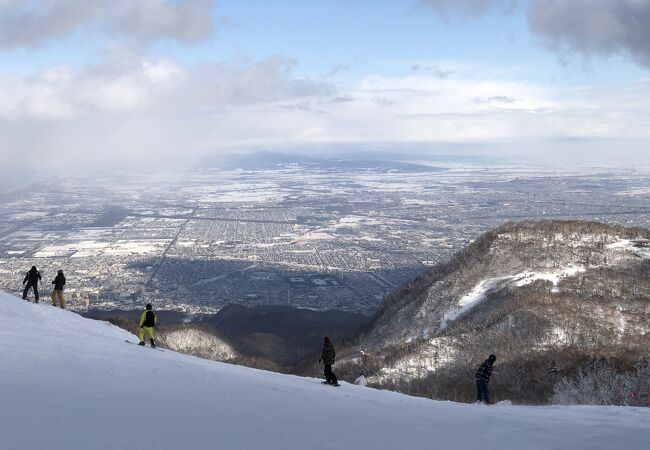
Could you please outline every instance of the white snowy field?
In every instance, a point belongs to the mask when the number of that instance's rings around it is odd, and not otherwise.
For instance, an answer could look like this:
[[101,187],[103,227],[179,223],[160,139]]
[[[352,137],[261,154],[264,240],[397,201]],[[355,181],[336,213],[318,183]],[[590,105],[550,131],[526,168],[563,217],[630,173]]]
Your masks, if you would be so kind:
[[278,374],[194,358],[169,351],[162,352],[124,343],[135,336],[106,323],[89,320],[45,303],[33,304],[0,292],[0,450],[78,450],[143,448],[159,450],[225,449],[267,449],[290,450],[335,449],[409,450],[422,449],[646,449],[650,444],[650,408],[609,407],[555,407],[483,406],[434,401],[344,384],[338,388],[321,385],[319,380]]

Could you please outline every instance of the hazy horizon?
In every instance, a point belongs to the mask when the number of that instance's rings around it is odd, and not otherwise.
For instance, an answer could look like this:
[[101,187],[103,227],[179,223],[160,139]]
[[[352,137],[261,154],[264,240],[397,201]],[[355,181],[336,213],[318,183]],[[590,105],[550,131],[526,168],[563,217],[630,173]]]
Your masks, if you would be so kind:
[[476,156],[545,165],[608,163],[647,165],[650,134],[647,125],[650,114],[650,2],[635,0],[577,0],[573,2],[533,0],[407,0],[377,4],[366,0],[305,3],[220,0],[53,0],[29,2],[11,0],[0,2],[0,162],[5,171],[4,189],[19,186],[32,178],[115,170],[167,171],[197,167],[218,155],[265,151],[328,155],[380,152]]

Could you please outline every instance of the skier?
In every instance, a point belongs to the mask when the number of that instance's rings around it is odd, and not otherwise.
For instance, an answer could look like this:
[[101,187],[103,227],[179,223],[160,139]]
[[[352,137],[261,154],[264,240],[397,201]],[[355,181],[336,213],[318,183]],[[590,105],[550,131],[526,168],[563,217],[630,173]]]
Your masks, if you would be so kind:
[[139,337],[140,341],[138,345],[145,346],[145,333],[149,336],[150,342],[151,347],[156,348],[153,331],[156,324],[156,316],[152,309],[151,303],[147,303],[145,309],[143,312],[139,323],[140,327]]
[[324,367],[324,374],[327,380],[322,383],[329,384],[335,386],[339,386],[336,375],[332,372],[332,366],[334,363],[336,354],[333,346],[330,341],[329,337],[325,336],[324,339],[323,350],[322,348],[321,356],[318,361],[323,361]]
[[57,275],[52,282],[54,288],[51,296],[53,305],[57,307],[57,298],[59,305],[62,309],[65,309],[65,302],[63,296],[63,287],[66,283],[66,280],[62,270],[58,270]]
[[475,376],[477,391],[477,402],[483,402],[490,405],[488,385],[492,371],[494,362],[496,361],[496,356],[492,354],[489,358],[484,361],[478,369]]
[[41,275],[34,265],[26,275],[23,281],[23,285],[27,284],[26,285],[23,292],[23,300],[27,300],[28,291],[31,287],[33,289],[35,298],[35,302],[38,303],[39,299],[38,288],[38,281],[42,279]]
[[365,373],[360,373],[356,380],[355,380],[354,384],[357,385],[365,387],[367,387],[367,380],[364,374]]

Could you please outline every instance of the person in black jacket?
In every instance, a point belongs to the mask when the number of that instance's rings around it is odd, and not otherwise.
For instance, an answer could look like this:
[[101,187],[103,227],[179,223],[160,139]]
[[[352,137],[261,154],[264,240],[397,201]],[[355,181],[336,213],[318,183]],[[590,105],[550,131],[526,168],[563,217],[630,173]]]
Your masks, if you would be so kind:
[[478,369],[475,376],[477,391],[477,402],[483,402],[490,405],[488,384],[490,380],[494,362],[496,361],[496,356],[492,354],[489,358],[484,361]]
[[332,372],[332,366],[334,363],[336,354],[333,346],[328,336],[324,337],[324,343],[323,348],[318,362],[323,361],[324,367],[324,374],[326,378],[325,384],[329,384],[335,386],[339,386],[336,375]]
[[27,284],[26,285],[23,292],[23,300],[27,300],[28,291],[31,287],[33,289],[35,298],[35,302],[38,303],[39,299],[38,286],[38,281],[42,279],[41,275],[34,265],[26,275],[23,281],[23,285]]
[[58,299],[59,306],[63,309],[65,309],[65,302],[63,296],[63,287],[66,283],[66,280],[62,270],[58,270],[57,275],[52,282],[54,288],[51,296],[53,305],[57,307],[57,301]]

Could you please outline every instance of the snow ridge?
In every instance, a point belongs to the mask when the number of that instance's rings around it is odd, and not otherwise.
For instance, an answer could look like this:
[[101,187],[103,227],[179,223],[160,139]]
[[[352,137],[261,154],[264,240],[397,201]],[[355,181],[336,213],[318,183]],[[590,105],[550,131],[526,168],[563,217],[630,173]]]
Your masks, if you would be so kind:
[[43,303],[33,304],[0,292],[0,393],[0,447],[4,450],[42,449],[65,450],[131,449],[140,446],[161,450],[195,449],[296,450],[355,449],[390,450],[400,448],[412,450],[438,448],[499,450],[563,448],[580,449],[645,449],[650,438],[650,410],[638,408],[576,407],[518,407],[502,403],[499,408],[435,401],[346,384],[336,389],[321,384],[319,380],[290,376],[201,359],[169,351],[159,352],[124,343],[124,339],[135,339],[130,333],[104,322],[90,320]]

